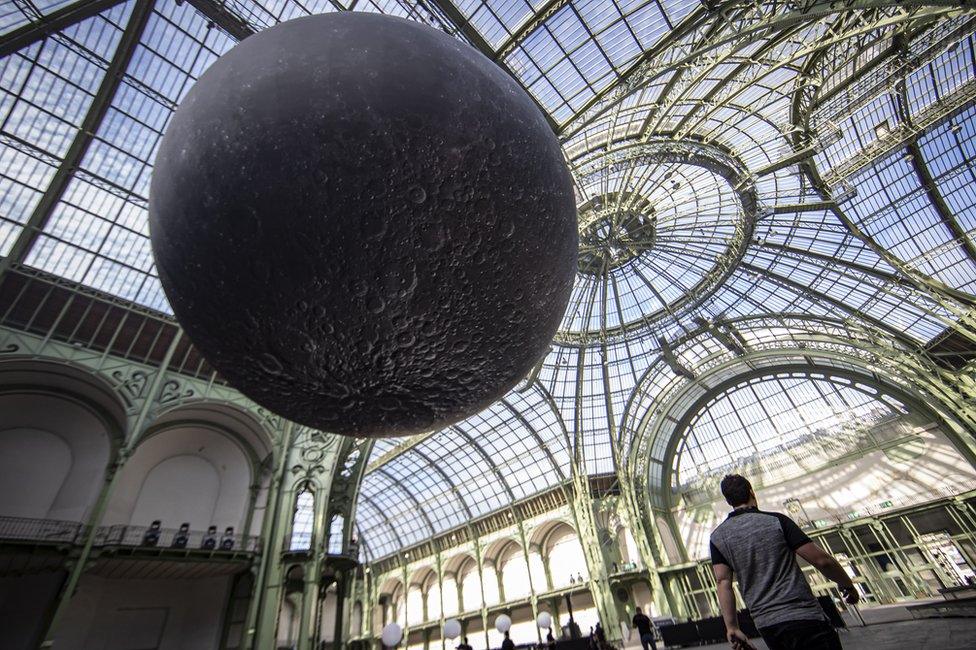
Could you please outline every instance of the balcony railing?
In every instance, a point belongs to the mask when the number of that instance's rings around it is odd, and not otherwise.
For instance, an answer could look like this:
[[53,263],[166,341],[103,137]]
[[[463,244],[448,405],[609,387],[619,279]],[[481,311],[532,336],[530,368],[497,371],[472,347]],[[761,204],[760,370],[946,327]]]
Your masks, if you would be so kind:
[[[160,528],[147,538],[149,527],[128,525],[99,526],[95,531],[93,546],[101,547],[140,547],[173,548],[184,550],[255,552],[260,550],[260,538],[237,533],[230,535],[218,532],[212,536],[206,532],[193,530],[185,531],[169,528]],[[83,545],[88,527],[78,522],[5,516],[0,516],[0,541]],[[209,538],[214,542],[210,548],[205,542]]]
[[113,525],[99,528],[96,532],[94,545],[99,546],[124,546],[128,547],[153,546],[160,548],[177,548],[193,550],[218,550],[256,552],[259,548],[259,537],[239,534],[228,535],[218,532],[212,536],[215,548],[205,548],[204,542],[210,535],[202,531],[186,531],[182,534],[178,529],[162,528],[154,532],[158,535],[156,544],[146,544],[146,535],[150,527],[126,525]]
[[0,540],[17,540],[57,544],[73,544],[81,537],[82,525],[78,522],[17,517],[0,517]]

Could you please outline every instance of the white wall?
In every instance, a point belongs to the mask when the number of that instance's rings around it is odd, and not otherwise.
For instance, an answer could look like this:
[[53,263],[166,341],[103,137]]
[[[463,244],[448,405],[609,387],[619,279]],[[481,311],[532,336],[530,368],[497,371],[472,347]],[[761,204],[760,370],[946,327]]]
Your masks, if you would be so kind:
[[[894,448],[871,452],[859,458],[822,469],[800,478],[757,490],[760,508],[785,513],[784,501],[791,498],[799,499],[807,517],[812,521],[821,519],[833,521],[848,519],[849,513],[879,512],[882,502],[891,501],[893,507],[925,502],[970,489],[976,484],[976,471],[956,450],[944,434],[934,429],[918,429],[916,435]],[[681,536],[691,559],[707,558],[709,534],[727,515],[730,509],[715,485],[715,500],[694,508],[676,509],[675,517]]]
[[455,577],[451,576],[444,576],[442,583],[442,593],[443,613],[445,617],[449,617],[459,612],[459,597],[458,599],[459,589]]
[[286,595],[282,600],[277,627],[276,641],[278,648],[291,648],[297,645],[300,629],[302,602],[302,594],[297,592]]
[[361,602],[357,601],[352,605],[352,609],[350,613],[350,623],[349,627],[351,636],[360,636],[363,631],[363,607]]
[[647,584],[640,582],[636,582],[632,588],[632,595],[635,607],[641,607],[644,613],[650,616],[655,616],[659,614],[655,607],[651,592]]
[[582,547],[575,531],[567,527],[562,527],[550,537],[548,553],[550,574],[554,588],[559,588],[567,586],[578,580],[580,574],[584,579],[588,578],[588,570]]
[[141,487],[130,517],[130,523],[143,525],[156,519],[166,522],[169,527],[175,527],[185,521],[190,522],[193,529],[203,530],[213,522],[219,522],[216,511],[220,490],[220,477],[216,468],[207,460],[197,455],[180,455],[165,459],[150,470]]
[[46,517],[70,471],[72,463],[71,451],[67,443],[58,435],[39,429],[17,428],[0,431],[0,512],[7,516],[42,518]]
[[0,477],[0,515],[84,521],[101,488],[110,452],[109,436],[105,426],[91,411],[75,402],[64,398],[42,394],[0,394]]
[[238,443],[225,434],[203,427],[184,427],[167,430],[149,437],[140,444],[123,468],[107,509],[104,520],[106,524],[128,524],[144,526],[159,518],[165,528],[175,528],[184,522],[190,522],[192,530],[204,530],[213,524],[220,530],[232,525],[240,533],[246,517],[251,481],[251,469],[246,455]]
[[174,650],[213,650],[218,647],[231,580],[228,576],[188,580],[112,580],[90,575],[83,578],[63,621],[56,633],[56,647],[60,650],[133,650],[137,649]]
[[[320,628],[319,634],[322,641],[331,642],[335,639],[335,631],[337,608],[337,595],[335,585],[332,585],[326,592],[325,598],[319,605],[321,609]],[[353,607],[351,602],[344,605],[348,608]],[[350,628],[354,633],[355,628]]]
[[528,596],[531,592],[529,580],[529,571],[522,548],[513,544],[506,551],[505,555],[500,560],[500,569],[504,596],[506,601],[517,600]]

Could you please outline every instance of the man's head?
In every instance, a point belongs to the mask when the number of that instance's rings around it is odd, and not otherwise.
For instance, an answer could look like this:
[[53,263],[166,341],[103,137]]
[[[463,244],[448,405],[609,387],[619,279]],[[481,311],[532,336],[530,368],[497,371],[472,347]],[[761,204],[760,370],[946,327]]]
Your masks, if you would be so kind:
[[748,480],[741,475],[733,474],[725,476],[721,482],[721,491],[728,504],[734,508],[750,504],[754,502],[755,497],[752,486]]
[[636,613],[642,613],[642,608],[640,607],[636,607]]

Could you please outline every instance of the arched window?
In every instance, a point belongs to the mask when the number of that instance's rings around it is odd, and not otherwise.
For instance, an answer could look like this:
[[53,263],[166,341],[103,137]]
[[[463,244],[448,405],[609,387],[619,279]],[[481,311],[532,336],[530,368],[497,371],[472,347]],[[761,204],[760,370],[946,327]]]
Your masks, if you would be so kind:
[[[482,590],[477,567],[474,560],[468,560],[457,573],[461,576],[460,580],[461,604],[462,611],[470,611],[478,609],[482,607]],[[497,585],[495,591],[495,602],[497,602]],[[494,580],[493,572],[490,579]]]
[[441,587],[436,576],[432,574],[426,584],[426,592],[425,596],[426,608],[426,620],[431,621],[437,620],[442,616]]
[[[451,616],[459,613],[459,590],[457,582],[454,576],[449,575],[444,577],[443,582],[442,596],[443,602],[443,616]],[[480,601],[480,593],[478,599]]]
[[363,607],[362,602],[356,600],[352,611],[349,628],[351,637],[360,637],[363,633]]
[[292,529],[289,550],[296,551],[310,550],[311,545],[314,515],[314,494],[306,487],[301,490],[296,499],[292,525]]
[[[490,606],[500,603],[500,598],[498,576],[496,569],[491,563],[487,562],[483,565],[482,575],[484,598],[484,604]],[[468,610],[467,591],[463,592],[465,610]],[[473,579],[477,581],[477,573]]]
[[586,579],[589,575],[583,550],[575,531],[567,527],[562,527],[553,533],[549,541],[550,546],[548,556],[550,573],[554,589],[567,586],[581,578]]
[[424,599],[422,590],[420,585],[416,584],[411,584],[408,589],[406,602],[407,614],[407,623],[412,625],[423,622],[425,614],[424,611]]
[[328,546],[328,553],[333,554],[341,554],[343,551],[344,541],[343,537],[344,525],[344,518],[342,514],[337,514],[331,519]]
[[529,573],[532,583],[532,588],[538,593],[548,591],[550,587],[548,583],[544,561],[540,552],[539,546],[533,546],[529,552]]
[[406,602],[407,598],[402,583],[397,583],[391,596],[390,605],[390,617],[387,622],[396,622],[402,627],[406,627]]
[[510,601],[517,600],[529,596],[531,591],[529,581],[529,571],[523,551],[521,547],[514,543],[509,545],[500,560],[500,571],[505,600]]

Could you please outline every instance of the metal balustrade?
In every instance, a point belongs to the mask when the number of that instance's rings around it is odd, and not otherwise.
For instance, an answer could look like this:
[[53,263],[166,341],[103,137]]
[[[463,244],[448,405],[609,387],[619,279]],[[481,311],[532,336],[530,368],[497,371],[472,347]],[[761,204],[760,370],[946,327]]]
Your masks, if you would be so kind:
[[0,517],[0,540],[21,540],[42,543],[73,544],[80,540],[83,527],[81,523],[69,521],[15,517]]
[[[226,535],[219,531],[215,535],[215,545],[213,549],[203,548],[208,532],[196,530],[186,531],[187,538],[185,546],[173,546],[181,531],[173,528],[159,528],[155,545],[144,543],[149,527],[128,525],[99,526],[95,532],[93,545],[97,547],[136,547],[177,548],[181,550],[228,551],[256,553],[260,551],[260,537],[241,534]],[[0,516],[0,542],[4,541],[79,545],[83,544],[88,527],[78,522],[5,516]],[[226,540],[231,542],[229,548],[224,548]]]
[[[259,538],[255,536],[248,536],[241,534],[225,535],[219,531],[213,535],[216,542],[214,549],[203,549],[203,543],[208,534],[203,531],[190,530],[185,532],[187,537],[185,546],[180,548],[188,550],[222,550],[256,552],[259,548]],[[150,527],[144,526],[118,525],[101,527],[95,532],[95,546],[123,546],[127,547],[148,546],[144,542],[145,536]],[[174,543],[180,533],[179,529],[161,528],[157,532],[159,536],[155,548],[175,548]],[[228,539],[232,544],[229,549],[221,546]]]

